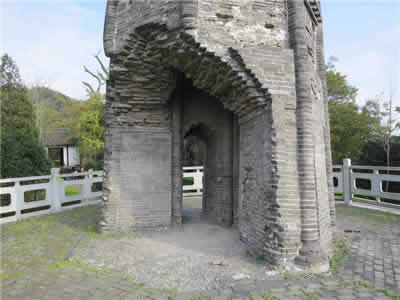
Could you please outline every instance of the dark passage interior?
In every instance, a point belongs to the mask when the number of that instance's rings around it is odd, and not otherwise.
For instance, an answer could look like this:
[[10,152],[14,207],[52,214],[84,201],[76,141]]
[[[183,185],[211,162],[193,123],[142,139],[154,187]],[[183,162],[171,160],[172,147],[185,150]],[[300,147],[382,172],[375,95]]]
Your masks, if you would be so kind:
[[205,127],[200,125],[192,128],[184,135],[183,154],[183,164],[184,168],[183,175],[183,192],[182,196],[183,206],[183,222],[186,223],[193,221],[199,221],[203,215],[204,201],[202,192],[204,187],[203,181],[207,142],[206,141],[207,135]]
[[[199,218],[200,215],[208,220],[227,226],[231,226],[233,222],[233,128],[234,117],[232,113],[224,108],[220,101],[201,90],[194,87],[191,80],[184,78],[178,86],[180,90],[182,110],[181,124],[182,132],[182,165],[203,162],[203,195],[194,199],[189,199],[183,196],[183,222],[188,221],[190,217]],[[194,148],[198,148],[200,158],[198,157],[189,157],[194,155],[184,147],[191,143]]]

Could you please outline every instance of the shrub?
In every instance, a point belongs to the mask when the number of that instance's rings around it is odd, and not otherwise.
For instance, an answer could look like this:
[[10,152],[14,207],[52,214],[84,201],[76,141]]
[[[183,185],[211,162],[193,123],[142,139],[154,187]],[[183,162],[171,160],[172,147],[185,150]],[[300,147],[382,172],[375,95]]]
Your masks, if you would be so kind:
[[0,145],[1,159],[0,174],[2,179],[3,178],[24,177],[46,175],[50,173],[51,164],[47,157],[45,150],[40,144],[38,138],[33,135],[27,134],[22,130],[13,128],[4,127],[1,131]]

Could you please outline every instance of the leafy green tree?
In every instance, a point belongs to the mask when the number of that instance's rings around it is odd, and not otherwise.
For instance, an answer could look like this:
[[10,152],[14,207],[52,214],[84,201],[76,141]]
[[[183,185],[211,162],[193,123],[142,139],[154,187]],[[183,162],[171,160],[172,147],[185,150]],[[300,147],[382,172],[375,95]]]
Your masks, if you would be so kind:
[[89,98],[81,107],[80,128],[80,139],[79,143],[81,156],[85,158],[85,160],[89,160],[85,166],[93,168],[102,169],[104,160],[104,134],[105,118],[104,114],[105,108],[105,95],[101,93],[101,89],[105,84],[109,76],[109,72],[97,54],[94,56],[100,67],[100,71],[93,72],[84,66],[84,71],[87,73],[97,81],[97,87],[95,88],[90,84],[86,82],[82,82],[86,88]]
[[0,174],[2,178],[11,177],[18,177],[48,174],[50,165],[44,149],[40,146],[35,125],[35,114],[32,105],[27,96],[27,90],[22,83],[16,63],[6,54],[1,57],[0,82],[0,120],[1,128],[0,145],[1,157]]
[[2,126],[0,151],[1,155],[1,166],[0,170],[2,178],[10,178],[21,177],[36,176],[48,174],[51,166],[44,149],[40,144],[38,138],[31,135],[27,135],[21,130]]
[[341,104],[351,102],[355,104],[358,91],[357,87],[351,86],[348,82],[347,77],[336,70],[333,62],[337,61],[337,58],[331,57],[329,63],[328,61],[326,76],[327,80],[328,98],[330,104]]
[[1,125],[2,128],[7,127],[19,129],[24,131],[28,135],[32,135],[36,136],[37,132],[35,126],[35,115],[31,104],[27,97],[26,88],[10,89],[6,87],[1,87],[0,95]]
[[18,68],[14,61],[9,55],[6,54],[1,57],[0,72],[0,114],[2,128],[7,127],[23,130],[27,134],[31,134],[35,135],[37,133],[35,129],[35,115],[31,104],[27,97],[27,90],[22,84]]
[[90,96],[89,100],[82,104],[82,111],[80,121],[80,132],[81,132],[79,145],[81,155],[85,156],[85,157],[95,161],[100,161],[102,165],[104,153],[104,124],[105,126],[104,111],[105,107],[104,102],[104,96],[98,93],[94,93]]
[[383,130],[382,123],[384,115],[384,113],[381,108],[380,103],[376,100],[368,100],[361,109],[362,114],[366,116],[371,123],[369,125],[371,132],[370,130],[370,134],[369,141],[368,142],[380,140],[383,134]]
[[358,89],[350,85],[347,80],[346,76],[335,70],[335,67],[331,60],[327,67],[327,79],[331,134],[332,158],[334,164],[341,164],[343,158],[349,158],[356,162],[358,161],[363,149],[368,141],[378,137],[382,132],[382,128],[380,124],[382,117],[379,105],[376,101],[369,100],[361,109],[356,103],[356,98]]
[[0,85],[2,88],[6,87],[10,89],[13,88],[17,88],[22,86],[22,84],[18,66],[16,64],[12,58],[7,54],[5,54],[1,57],[0,70]]
[[360,112],[359,107],[350,101],[349,103],[335,104],[330,104],[329,107],[330,112],[331,132],[332,154],[332,159],[335,164],[340,164],[344,158],[349,158],[356,162],[358,161],[364,147],[371,138],[375,137],[374,132],[379,132],[378,118],[371,116],[369,112],[366,110]]
[[79,137],[79,124],[81,109],[81,102],[73,99],[51,89],[38,85],[28,90],[28,95],[34,107],[36,118],[36,125],[39,131],[39,137],[42,142],[46,134],[47,129],[63,128],[67,128],[71,130],[71,138],[75,138]]

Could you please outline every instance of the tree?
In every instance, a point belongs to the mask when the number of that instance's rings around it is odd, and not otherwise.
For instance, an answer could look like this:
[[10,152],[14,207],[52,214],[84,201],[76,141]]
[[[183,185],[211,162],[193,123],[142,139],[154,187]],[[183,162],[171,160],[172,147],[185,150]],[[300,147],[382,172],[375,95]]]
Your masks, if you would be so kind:
[[80,128],[81,132],[79,145],[81,155],[85,156],[95,161],[101,162],[98,164],[102,166],[104,151],[104,125],[105,127],[104,110],[105,107],[104,102],[104,95],[93,93],[87,102],[83,104],[83,111],[81,115],[80,122]]
[[5,88],[3,87],[8,87],[9,89],[13,88],[15,89],[19,87],[22,87],[22,84],[18,66],[16,64],[12,58],[7,54],[5,54],[1,57],[0,72],[0,87]]
[[371,137],[377,122],[377,119],[365,111],[361,112],[356,104],[349,102],[350,103],[334,104],[330,104],[329,107],[330,112],[331,132],[332,154],[333,162],[338,165],[345,158],[349,158],[357,162],[365,145]]
[[35,125],[35,115],[33,107],[27,96],[27,89],[23,86],[17,66],[10,56],[6,54],[1,57],[0,82],[0,111],[1,131],[0,142],[1,160],[0,171],[1,177],[18,177],[40,175],[49,173],[50,164],[46,156],[45,150],[40,146]]
[[104,114],[105,108],[105,95],[101,93],[101,89],[108,79],[109,72],[97,54],[94,56],[100,66],[101,71],[92,72],[85,65],[83,70],[96,79],[98,84],[96,88],[87,82],[83,82],[88,93],[89,100],[82,105],[81,110],[82,111],[80,119],[80,138],[79,145],[81,156],[88,158],[92,160],[91,165],[99,168],[103,168],[104,154],[104,134],[105,118]]
[[[390,167],[391,162],[390,158],[391,154],[391,148],[392,144],[393,136],[397,128],[397,124],[394,118],[395,111],[395,107],[393,105],[393,92],[391,88],[388,102],[383,103],[383,109],[382,115],[386,118],[383,127],[382,125],[383,139],[383,148],[385,153],[386,167]],[[386,181],[385,187],[385,191],[389,191],[389,181]],[[386,172],[389,174],[389,171]]]
[[27,89],[23,86],[17,65],[15,63],[11,57],[6,54],[1,57],[0,82],[0,93],[1,127],[3,128],[7,127],[22,130],[27,134],[36,136],[37,132],[35,128],[35,116],[33,107],[27,96]]
[[14,90],[9,89],[5,87],[2,87],[0,93],[1,127],[2,129],[6,127],[19,129],[25,132],[25,134],[37,136],[37,132],[35,126],[35,115],[31,104],[27,97],[27,93],[25,88],[18,89]]
[[71,130],[71,137],[79,137],[79,123],[82,103],[41,85],[38,85],[28,90],[28,95],[35,109],[37,128],[38,126],[40,140],[42,141],[46,135],[47,129],[62,128],[67,128]]
[[327,81],[328,96],[328,100],[330,104],[341,104],[350,102],[355,103],[358,90],[356,87],[352,86],[348,83],[346,75],[341,74],[341,73],[336,71],[335,67],[334,62],[338,60],[332,56],[328,62],[326,75]]
[[393,89],[390,89],[390,93],[388,99],[388,101],[383,103],[383,110],[381,114],[385,118],[384,123],[382,127],[382,133],[383,139],[384,149],[386,156],[386,162],[388,168],[390,165],[391,142],[395,133],[400,127],[400,122],[396,122],[395,116],[396,112],[400,112],[400,107],[394,107],[393,102]]
[[[399,113],[400,115],[400,106],[395,108],[396,113]],[[396,128],[399,129],[400,129],[400,119],[396,124]]]
[[86,66],[83,66],[84,71],[90,75],[96,80],[98,84],[96,89],[90,84],[89,83],[84,81],[82,82],[85,86],[89,96],[93,94],[101,94],[101,89],[103,85],[105,85],[106,82],[109,76],[109,72],[107,68],[106,68],[104,64],[99,57],[99,53],[97,53],[94,57],[97,61],[100,66],[101,70],[102,71],[91,72],[93,71],[89,70]]
[[368,101],[361,109],[356,103],[356,98],[358,89],[350,85],[347,80],[346,76],[335,70],[335,67],[331,60],[328,64],[327,69],[328,103],[329,107],[330,117],[332,156],[333,163],[340,164],[344,158],[349,158],[356,162],[358,161],[364,147],[369,140],[378,137],[381,131],[380,120],[381,122],[381,115],[378,104],[372,100]]
[[0,173],[2,178],[10,178],[21,177],[36,176],[48,174],[51,166],[51,164],[47,157],[45,150],[40,144],[38,138],[31,135],[27,135],[22,131],[18,129],[7,127],[2,127],[0,148],[1,158],[1,162]]

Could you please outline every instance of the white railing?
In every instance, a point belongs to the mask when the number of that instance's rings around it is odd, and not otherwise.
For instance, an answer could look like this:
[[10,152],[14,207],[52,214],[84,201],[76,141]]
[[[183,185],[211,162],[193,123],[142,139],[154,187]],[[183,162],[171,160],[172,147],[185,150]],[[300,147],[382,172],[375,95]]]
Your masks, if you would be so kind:
[[[352,205],[353,200],[359,201],[382,206],[400,208],[400,192],[388,192],[391,190],[385,192],[383,188],[387,181],[393,188],[393,184],[400,185],[400,167],[361,166],[357,165],[351,165],[351,159],[343,159],[343,166],[337,165],[332,166],[334,168],[333,177],[336,178],[335,182],[337,183],[334,189],[336,197],[336,199],[343,199],[347,205]],[[382,172],[386,172],[388,171],[394,173],[395,171],[398,175],[390,174],[382,174]],[[364,187],[361,186],[363,182]]]
[[[93,184],[103,182],[103,171],[65,174],[59,174],[57,169],[52,169],[51,175],[8,179],[0,179],[0,224],[16,221],[25,218],[63,211],[69,209],[99,203],[102,195],[101,189],[93,190]],[[334,188],[336,199],[343,199],[347,205],[352,205],[353,200],[362,201],[379,205],[400,208],[400,193],[384,192],[383,187],[386,181],[400,185],[400,167],[386,167],[352,166],[350,159],[345,159],[342,165],[333,165],[333,175],[336,183]],[[202,195],[203,189],[203,166],[198,166],[183,168],[183,178],[193,178],[193,184],[183,186],[183,195],[188,196],[195,196]],[[361,188],[358,183],[360,179],[369,182],[368,188]],[[399,175],[381,174],[380,171],[397,171]],[[69,188],[75,193],[67,193]]]
[[191,185],[183,185],[183,192],[184,196],[195,196],[202,195],[203,187],[203,167],[201,166],[195,166],[191,167],[183,167],[183,178],[193,178],[193,184]]
[[59,174],[57,169],[52,169],[50,176],[42,176],[4,179],[0,179],[0,224],[16,221],[25,218],[63,211],[69,209],[99,203],[99,198],[102,194],[102,190],[96,190],[94,183],[103,182],[103,171],[65,174]]
[[338,199],[343,200],[343,166],[339,165],[334,165],[333,168],[333,176],[335,185],[334,186],[335,198]]

